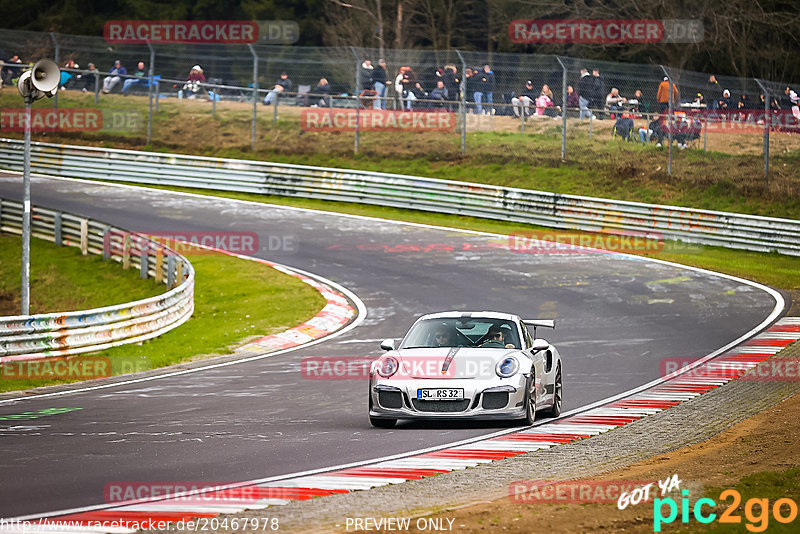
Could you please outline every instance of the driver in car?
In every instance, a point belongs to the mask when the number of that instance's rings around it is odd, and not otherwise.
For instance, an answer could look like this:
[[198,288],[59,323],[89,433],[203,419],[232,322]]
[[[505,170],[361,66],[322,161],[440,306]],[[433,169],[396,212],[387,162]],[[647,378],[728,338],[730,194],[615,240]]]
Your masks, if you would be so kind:
[[449,329],[443,327],[435,330],[434,338],[435,346],[440,347],[446,347],[453,346],[454,344],[452,333]]
[[505,334],[501,326],[494,325],[490,327],[485,339],[481,346],[484,347],[497,347],[514,348],[512,344],[507,344],[505,338]]

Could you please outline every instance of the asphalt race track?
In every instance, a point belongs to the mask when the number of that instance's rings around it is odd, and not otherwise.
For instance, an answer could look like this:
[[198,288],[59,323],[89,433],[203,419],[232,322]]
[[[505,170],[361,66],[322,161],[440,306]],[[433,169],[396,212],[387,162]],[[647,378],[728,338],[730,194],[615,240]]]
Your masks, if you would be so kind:
[[[257,232],[261,246],[258,256],[324,276],[352,290],[368,306],[367,320],[347,334],[305,349],[241,364],[106,389],[0,404],[0,416],[53,408],[81,409],[26,421],[0,420],[0,517],[11,517],[104,503],[104,485],[120,481],[202,481],[219,483],[281,475],[397,454],[481,435],[507,426],[498,423],[402,424],[391,430],[372,429],[367,419],[366,380],[305,380],[298,364],[304,356],[377,356],[379,339],[402,336],[418,314],[451,309],[507,311],[529,317],[557,318],[557,329],[546,336],[559,347],[563,357],[565,410],[576,408],[658,378],[663,358],[695,358],[708,354],[751,330],[769,315],[776,303],[768,293],[743,282],[675,266],[615,254],[597,253],[522,254],[509,251],[506,238],[325,213],[89,183],[33,177],[33,204],[87,216],[132,230],[152,233],[205,232]],[[0,197],[20,200],[22,186],[20,176],[0,174]]]

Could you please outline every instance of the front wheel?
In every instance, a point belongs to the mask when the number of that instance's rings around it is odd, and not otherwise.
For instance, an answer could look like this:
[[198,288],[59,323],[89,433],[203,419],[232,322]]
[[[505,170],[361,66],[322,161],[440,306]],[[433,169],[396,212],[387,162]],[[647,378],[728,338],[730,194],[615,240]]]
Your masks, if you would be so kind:
[[534,377],[533,369],[526,385],[527,390],[525,397],[526,412],[523,421],[527,426],[533,425],[536,417],[536,405],[535,376]]
[[545,412],[548,417],[557,417],[561,414],[562,406],[562,376],[561,367],[559,363],[556,372],[554,387],[554,393],[553,404],[551,408]]
[[379,418],[370,416],[370,421],[371,425],[377,428],[393,428],[397,421],[397,419],[389,418]]

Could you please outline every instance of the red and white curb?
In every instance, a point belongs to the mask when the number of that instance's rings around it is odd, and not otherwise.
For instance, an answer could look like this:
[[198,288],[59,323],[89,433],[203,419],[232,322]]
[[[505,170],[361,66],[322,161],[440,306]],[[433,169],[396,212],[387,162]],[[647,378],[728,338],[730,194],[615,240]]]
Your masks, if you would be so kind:
[[[213,491],[156,500],[142,500],[105,508],[47,518],[48,524],[31,523],[28,527],[13,523],[0,524],[0,532],[104,532],[127,533],[136,530],[123,526],[150,521],[180,522],[266,508],[295,501],[395,484],[467,468],[595,436],[672,407],[730,382],[779,352],[800,338],[800,318],[784,318],[762,333],[715,357],[702,362],[706,367],[701,376],[695,378],[686,373],[678,374],[630,396],[523,430],[430,452],[332,471],[261,483],[244,482]],[[334,299],[335,307],[342,303]],[[241,495],[246,488],[247,498]]]

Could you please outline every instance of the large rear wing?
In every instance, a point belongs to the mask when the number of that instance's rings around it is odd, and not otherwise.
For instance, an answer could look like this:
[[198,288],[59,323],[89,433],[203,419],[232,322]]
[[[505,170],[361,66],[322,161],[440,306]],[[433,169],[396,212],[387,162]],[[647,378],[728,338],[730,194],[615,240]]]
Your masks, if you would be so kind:
[[533,326],[533,337],[535,338],[537,337],[536,330],[537,327],[543,327],[548,328],[555,329],[555,324],[554,320],[550,319],[523,319],[523,323],[529,326]]

